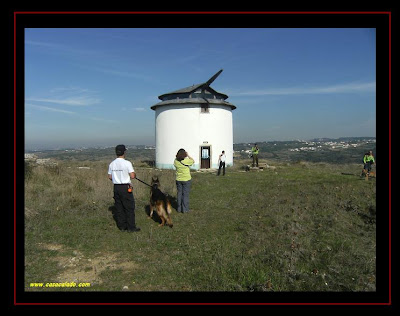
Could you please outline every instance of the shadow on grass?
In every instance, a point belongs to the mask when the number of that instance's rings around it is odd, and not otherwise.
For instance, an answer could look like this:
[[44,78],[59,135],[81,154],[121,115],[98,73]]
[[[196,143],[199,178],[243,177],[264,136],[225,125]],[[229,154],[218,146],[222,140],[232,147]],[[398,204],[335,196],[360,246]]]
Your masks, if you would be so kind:
[[[173,208],[176,212],[177,210],[177,201],[176,197],[171,197],[173,196],[168,195],[168,198],[171,204],[172,210]],[[155,222],[161,224],[162,221],[161,220],[156,211],[154,209],[153,215],[151,219]],[[144,208],[145,213],[149,218],[150,214],[150,204],[146,204]]]
[[[115,205],[112,205],[108,207],[108,211],[111,212],[117,228],[119,228],[116,216],[116,209]],[[176,197],[168,196],[169,199],[171,203],[171,206],[176,212],[177,208],[177,201]],[[161,220],[157,213],[157,212],[154,211],[151,219],[155,222],[159,223],[160,225],[161,221]],[[148,204],[144,206],[144,211],[145,213],[149,218],[150,214],[150,205]]]

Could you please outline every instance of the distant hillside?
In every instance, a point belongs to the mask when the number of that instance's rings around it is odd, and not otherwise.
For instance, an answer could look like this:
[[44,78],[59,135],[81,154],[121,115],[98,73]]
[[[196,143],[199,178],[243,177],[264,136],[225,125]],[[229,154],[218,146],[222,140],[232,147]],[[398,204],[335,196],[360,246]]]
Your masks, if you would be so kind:
[[[258,142],[257,143],[260,150],[259,159],[272,159],[280,161],[287,161],[291,162],[302,161],[316,162],[337,163],[361,163],[363,156],[366,151],[372,150],[376,159],[376,139],[369,137],[345,137],[347,138],[332,139],[324,138],[309,140],[280,141]],[[239,144],[234,144],[235,158],[247,158],[254,143],[241,143]]]
[[[344,137],[339,139],[321,138],[310,140],[276,141],[261,142],[257,142],[260,149],[259,159],[271,159],[281,161],[295,162],[300,161],[335,163],[361,163],[363,156],[366,151],[372,150],[376,159],[376,139],[371,137]],[[39,158],[44,159],[49,158],[57,160],[88,161],[96,161],[109,160],[115,157],[114,147],[101,148],[92,148],[62,149],[55,150],[35,151],[34,154]],[[132,160],[149,164],[155,160],[155,150],[154,146],[139,145],[129,145],[128,150],[127,157]],[[245,159],[249,158],[249,152],[254,143],[238,143],[233,145],[235,159]]]

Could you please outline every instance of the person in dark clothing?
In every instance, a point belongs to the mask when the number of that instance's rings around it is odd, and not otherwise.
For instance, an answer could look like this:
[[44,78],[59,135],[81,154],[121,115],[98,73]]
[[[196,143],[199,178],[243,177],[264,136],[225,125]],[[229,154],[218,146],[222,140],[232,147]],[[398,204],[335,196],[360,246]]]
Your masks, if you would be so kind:
[[219,162],[218,176],[220,175],[221,167],[223,170],[223,177],[225,174],[225,159],[226,161],[225,151],[221,151],[223,152],[219,155],[218,163]]
[[140,228],[136,226],[135,219],[135,202],[132,190],[131,180],[136,177],[132,164],[130,161],[125,160],[125,154],[126,148],[123,144],[116,146],[116,152],[117,158],[110,163],[108,171],[108,178],[113,182],[114,186],[115,216],[118,228],[122,231],[135,232],[140,231]]

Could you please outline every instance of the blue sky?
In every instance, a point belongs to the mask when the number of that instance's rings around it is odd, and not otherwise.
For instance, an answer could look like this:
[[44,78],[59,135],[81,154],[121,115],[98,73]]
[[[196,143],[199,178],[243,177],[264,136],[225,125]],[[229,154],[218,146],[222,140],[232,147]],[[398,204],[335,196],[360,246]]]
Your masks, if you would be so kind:
[[238,107],[233,111],[234,143],[279,140],[308,139],[321,137],[376,136],[376,40],[375,29],[318,28],[306,29],[240,28],[188,29],[132,28],[128,29],[72,28],[27,28],[25,34],[25,149],[89,146],[114,146],[119,143],[132,144],[155,144],[155,113],[149,108],[158,102],[159,95],[206,81],[220,69],[224,70],[211,86],[216,90],[230,96],[227,100]]

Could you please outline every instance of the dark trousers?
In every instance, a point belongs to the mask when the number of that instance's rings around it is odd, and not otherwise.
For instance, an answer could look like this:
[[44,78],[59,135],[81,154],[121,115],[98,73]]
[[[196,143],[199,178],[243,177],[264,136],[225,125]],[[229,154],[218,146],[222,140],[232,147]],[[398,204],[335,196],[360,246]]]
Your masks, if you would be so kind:
[[120,185],[114,184],[115,213],[114,214],[117,226],[120,230],[132,230],[136,227],[135,220],[135,202],[134,197],[132,192],[128,192],[128,185],[124,184]]
[[253,162],[252,166],[254,167],[257,166],[258,168],[258,154],[253,154]]
[[222,167],[223,169],[223,175],[225,175],[225,162],[223,162],[221,161],[219,165],[218,174],[217,174],[219,177],[220,173]]
[[187,181],[176,181],[177,189],[177,211],[180,212],[184,213],[189,212],[189,195],[191,187],[191,180]]
[[372,167],[372,162],[368,162],[364,164],[364,169],[368,171],[369,173],[371,171]]

